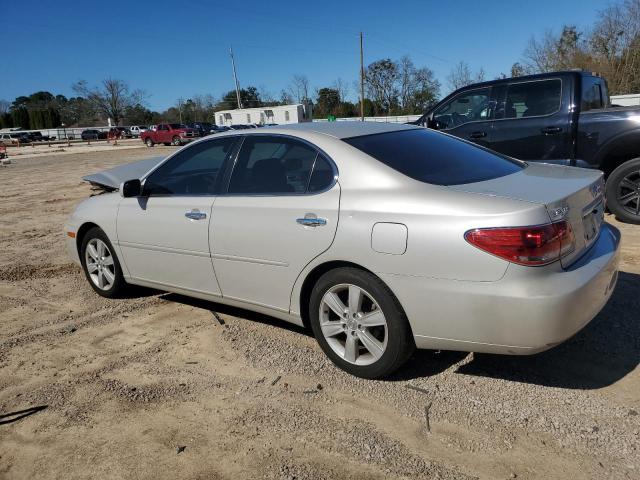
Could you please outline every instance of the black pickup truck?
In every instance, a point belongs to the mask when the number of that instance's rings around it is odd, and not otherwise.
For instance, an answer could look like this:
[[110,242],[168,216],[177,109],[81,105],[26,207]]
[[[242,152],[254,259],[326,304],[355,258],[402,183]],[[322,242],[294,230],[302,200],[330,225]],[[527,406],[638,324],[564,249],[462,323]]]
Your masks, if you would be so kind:
[[577,71],[565,71],[490,81],[467,86],[453,92],[413,123],[445,132],[469,140],[503,154],[527,161],[540,161],[602,170],[607,178],[606,193],[608,208],[621,220],[640,225],[640,107],[619,107],[610,105],[606,80],[589,72]]

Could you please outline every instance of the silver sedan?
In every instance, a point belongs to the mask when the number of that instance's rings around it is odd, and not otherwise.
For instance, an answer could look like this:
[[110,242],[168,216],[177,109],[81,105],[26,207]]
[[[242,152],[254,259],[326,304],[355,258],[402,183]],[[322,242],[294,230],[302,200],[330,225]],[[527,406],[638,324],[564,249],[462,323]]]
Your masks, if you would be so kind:
[[604,206],[602,173],[584,169],[523,163],[438,132],[411,126],[356,122],[314,123],[229,132],[200,140],[165,159],[152,159],[84,177],[106,192],[81,202],[65,226],[69,255],[82,266],[92,288],[103,297],[117,297],[132,283],[257,311],[311,328],[322,349],[337,366],[360,377],[377,378],[391,374],[418,348],[528,355],[545,350],[569,338],[593,319],[609,299],[617,280],[619,232],[603,221]]

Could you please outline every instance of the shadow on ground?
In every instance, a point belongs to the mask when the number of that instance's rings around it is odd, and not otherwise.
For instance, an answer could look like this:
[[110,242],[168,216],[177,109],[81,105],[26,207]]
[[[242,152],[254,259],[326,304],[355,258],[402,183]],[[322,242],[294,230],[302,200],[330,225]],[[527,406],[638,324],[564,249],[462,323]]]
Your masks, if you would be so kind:
[[[457,368],[456,373],[460,374],[495,378],[513,381],[570,389],[597,389],[613,384],[631,372],[640,362],[640,275],[620,271],[617,287],[609,302],[596,318],[574,337],[551,350],[532,356],[514,356],[483,354],[473,354],[472,360]],[[418,350],[402,369],[388,379],[392,381],[401,381],[437,375],[464,359],[470,353],[464,352]],[[242,309],[175,294],[164,294],[163,299],[286,329],[307,336],[313,336],[309,330],[269,316]]]

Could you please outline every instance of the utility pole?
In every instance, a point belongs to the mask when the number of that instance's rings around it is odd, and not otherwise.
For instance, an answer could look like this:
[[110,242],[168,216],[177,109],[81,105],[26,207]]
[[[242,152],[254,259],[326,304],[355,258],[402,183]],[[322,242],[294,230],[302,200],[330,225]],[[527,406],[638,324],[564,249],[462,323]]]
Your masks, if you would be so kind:
[[240,110],[242,107],[241,99],[240,94],[239,83],[237,77],[235,64],[234,57],[232,49],[232,47],[230,47],[230,55],[231,59],[234,78],[236,92],[238,109],[239,108]]
[[360,107],[361,121],[365,122],[364,121],[364,75],[363,52],[363,34],[364,33],[360,32]]

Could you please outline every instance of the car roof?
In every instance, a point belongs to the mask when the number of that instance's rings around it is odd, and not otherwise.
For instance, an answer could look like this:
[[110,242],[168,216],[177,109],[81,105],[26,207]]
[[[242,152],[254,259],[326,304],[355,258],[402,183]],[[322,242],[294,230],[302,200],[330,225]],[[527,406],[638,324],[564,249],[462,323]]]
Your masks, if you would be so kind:
[[281,125],[259,129],[263,132],[267,131],[275,133],[289,133],[294,134],[300,132],[312,132],[327,135],[339,139],[397,131],[402,130],[409,130],[423,127],[412,125],[393,123],[351,121],[337,121],[333,122],[307,122],[295,124]]

